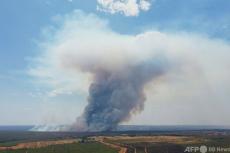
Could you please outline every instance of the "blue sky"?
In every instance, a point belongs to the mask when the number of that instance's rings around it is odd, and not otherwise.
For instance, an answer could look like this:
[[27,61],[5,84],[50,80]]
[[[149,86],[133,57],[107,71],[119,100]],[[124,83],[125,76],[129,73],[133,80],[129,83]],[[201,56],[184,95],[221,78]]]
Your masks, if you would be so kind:
[[[97,0],[74,0],[70,1],[66,0],[19,0],[1,0],[0,3],[0,114],[0,125],[11,124],[33,124],[51,122],[58,123],[70,123],[73,119],[73,115],[79,114],[85,104],[84,101],[85,97],[81,96],[80,94],[62,95],[54,97],[45,97],[44,93],[48,92],[51,88],[35,82],[33,77],[28,74],[28,70],[34,63],[30,60],[40,55],[41,51],[38,44],[46,39],[43,32],[45,28],[52,26],[58,28],[60,25],[55,21],[55,17],[59,16],[63,16],[72,12],[77,9],[82,11],[87,14],[92,13],[108,22],[109,26],[114,32],[126,35],[135,35],[150,29],[177,34],[183,32],[204,35],[209,38],[223,41],[228,45],[230,40],[230,1],[224,0],[152,0],[150,9],[147,11],[140,11],[139,16],[126,16],[120,13],[111,14],[107,12],[97,11]],[[47,114],[53,114],[58,117],[67,111],[68,118],[66,122],[61,119],[61,121],[54,119],[55,117],[46,118]]]

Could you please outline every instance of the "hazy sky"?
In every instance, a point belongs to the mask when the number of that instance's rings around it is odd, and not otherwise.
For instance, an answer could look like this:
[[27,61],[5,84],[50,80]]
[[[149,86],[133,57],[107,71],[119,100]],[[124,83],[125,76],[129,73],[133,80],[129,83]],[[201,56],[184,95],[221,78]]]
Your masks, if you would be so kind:
[[[86,74],[66,71],[58,64],[60,52],[68,53],[76,49],[84,53],[91,49],[80,45],[81,41],[103,52],[94,51],[95,56],[99,53],[104,54],[104,47],[113,47],[124,40],[124,44],[127,48],[136,50],[133,46],[128,47],[131,40],[138,38],[143,46],[135,46],[144,52],[134,53],[127,52],[127,57],[138,58],[135,56],[146,58],[148,50],[159,50],[170,58],[174,64],[178,62],[184,66],[174,68],[164,77],[147,85],[145,89],[147,97],[144,111],[139,114],[134,115],[132,119],[124,124],[151,124],[155,125],[180,124],[230,125],[230,101],[230,60],[230,1],[226,0],[130,0],[123,2],[107,0],[11,0],[0,0],[0,125],[63,124],[70,124],[81,114],[87,102],[87,88],[91,78]],[[108,46],[97,45],[97,39],[104,41]],[[111,55],[123,55],[123,51],[118,52],[111,52]],[[112,36],[105,36],[107,32]],[[105,60],[101,56],[98,60]],[[81,32],[76,34],[75,31]]]

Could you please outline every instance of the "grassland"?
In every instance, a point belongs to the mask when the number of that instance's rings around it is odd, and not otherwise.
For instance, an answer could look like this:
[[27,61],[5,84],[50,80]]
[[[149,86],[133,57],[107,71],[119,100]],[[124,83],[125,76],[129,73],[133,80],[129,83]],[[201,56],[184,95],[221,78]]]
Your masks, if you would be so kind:
[[[217,147],[230,148],[230,136],[228,135],[210,136],[206,135],[206,136],[202,135],[198,136],[199,135],[193,136],[186,136],[164,135],[162,136],[116,136],[110,137],[112,136],[104,136],[99,138],[104,140],[103,141],[113,144],[119,145],[127,148],[127,152],[125,153],[180,153],[184,152],[186,147],[191,146],[198,146],[198,147],[203,145],[211,147]],[[218,153],[225,153],[220,151],[219,151]]]
[[190,136],[116,136],[112,137],[103,137],[105,140],[111,143],[120,143],[122,144],[127,143],[129,144],[142,142],[155,143],[163,143],[168,142],[166,143],[181,144],[194,144],[207,141],[209,141],[204,138],[202,138]]
[[[180,153],[184,152],[187,146],[198,146],[198,147],[202,145],[220,147],[225,147],[230,148],[230,130],[207,130],[199,131],[195,131],[185,131],[177,132],[179,131],[165,132],[155,132],[145,131],[139,132],[135,131],[129,132],[122,132],[90,133],[41,133],[33,132],[35,133],[27,132],[22,133],[12,132],[6,132],[0,133],[0,146],[12,146],[12,147],[24,145],[29,147],[28,142],[32,147],[25,149],[27,148],[14,149],[12,150],[8,148],[8,150],[0,151],[0,153],[119,153]],[[41,145],[44,143],[39,143],[42,147],[33,147],[36,142],[49,142],[49,145]],[[65,140],[75,140],[75,142],[67,144],[62,143]],[[227,153],[218,151],[220,152],[217,153]],[[63,144],[60,144],[56,142],[60,142]]]
[[9,150],[4,151],[0,151],[0,153],[117,153],[118,151],[114,149],[100,143],[95,142],[91,142],[89,143],[78,143],[59,145],[54,145],[42,148],[30,149]]

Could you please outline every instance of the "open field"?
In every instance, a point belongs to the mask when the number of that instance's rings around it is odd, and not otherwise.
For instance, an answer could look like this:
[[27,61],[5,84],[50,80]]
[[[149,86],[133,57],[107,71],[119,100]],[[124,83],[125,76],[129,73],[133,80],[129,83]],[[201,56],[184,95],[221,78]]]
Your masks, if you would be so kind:
[[[230,148],[230,137],[229,135],[213,136],[208,135],[204,136],[179,136],[171,135],[173,136],[166,135],[168,136],[162,135],[164,136],[113,136],[115,137],[107,136],[102,136],[99,138],[103,140],[103,141],[111,144],[115,144],[127,148],[127,152],[125,153],[183,153],[188,146],[197,146],[199,147],[203,145],[211,147],[217,147]],[[218,151],[218,153],[226,153],[226,151],[220,152],[222,151]]]
[[0,153],[115,153],[119,152],[115,149],[111,148],[107,146],[96,142],[91,142],[93,143],[83,143],[85,144],[80,143],[66,144],[58,145],[54,145],[46,147],[31,149],[26,149],[10,150],[0,151]]
[[113,143],[137,143],[141,142],[152,143],[165,143],[182,144],[194,144],[203,142],[207,141],[209,141],[202,138],[194,137],[190,136],[134,136],[136,137],[130,136],[116,136],[112,137],[102,137],[103,140]]
[[[112,132],[86,133],[64,132],[0,132],[0,148],[4,148],[0,153],[184,153],[186,146],[199,146],[203,145],[230,148],[230,134],[229,130],[204,130],[202,131],[169,131],[165,132],[153,131],[140,131]],[[227,153],[219,151],[218,153]]]
[[11,150],[26,149],[42,148],[53,145],[59,145],[66,144],[70,144],[79,142],[79,140],[75,139],[69,139],[67,140],[63,140],[49,141],[45,141],[29,142],[24,142],[23,144],[23,142],[15,144],[11,146],[0,146],[0,151],[3,150]]

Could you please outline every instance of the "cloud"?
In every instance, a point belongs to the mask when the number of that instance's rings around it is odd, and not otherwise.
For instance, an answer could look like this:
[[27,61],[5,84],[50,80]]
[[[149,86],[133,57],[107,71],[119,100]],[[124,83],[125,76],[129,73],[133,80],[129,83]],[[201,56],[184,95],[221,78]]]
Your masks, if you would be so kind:
[[97,10],[110,13],[112,14],[119,13],[124,14],[126,16],[138,16],[141,10],[142,11],[147,11],[149,10],[151,5],[150,0],[97,0],[98,3]]
[[[154,114],[153,121],[160,123],[165,119],[164,114],[167,114],[167,119],[170,123],[178,121],[180,116],[184,116],[183,123],[192,123],[196,124],[203,123],[212,123],[212,118],[219,118],[218,122],[214,123],[223,124],[230,120],[226,116],[230,115],[229,111],[225,108],[229,107],[230,78],[230,74],[229,70],[230,64],[229,60],[230,56],[230,46],[228,42],[218,39],[212,39],[202,35],[183,32],[172,33],[150,30],[134,35],[127,35],[118,33],[110,29],[107,21],[92,14],[86,14],[80,11],[76,11],[71,14],[67,15],[62,18],[62,24],[53,35],[53,39],[42,42],[41,53],[34,60],[32,64],[34,66],[29,69],[29,74],[33,76],[36,82],[40,82],[51,89],[51,97],[60,94],[70,94],[82,93],[82,96],[88,97],[88,89],[94,78],[94,71],[102,70],[107,71],[114,70],[114,76],[119,75],[121,71],[129,71],[129,67],[157,58],[162,58],[170,67],[166,74],[145,86],[147,102],[147,114],[144,109],[144,114],[148,116],[143,116],[137,120],[141,122],[148,118],[147,124],[151,122],[152,114]],[[220,112],[214,113],[209,107],[219,108]],[[197,106],[202,107],[201,111],[195,111],[189,108],[197,108]],[[156,107],[158,111],[151,111]],[[189,115],[183,115],[187,111]]]

